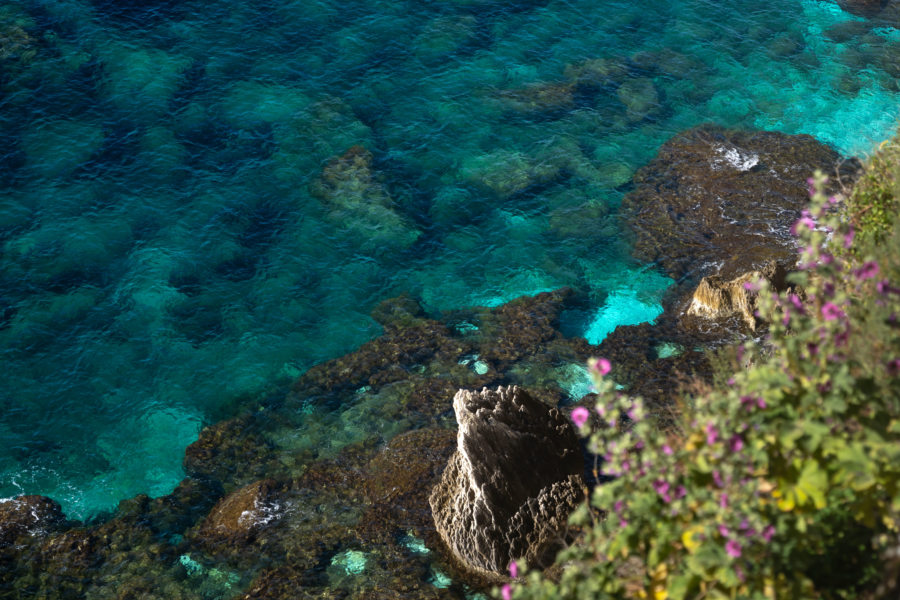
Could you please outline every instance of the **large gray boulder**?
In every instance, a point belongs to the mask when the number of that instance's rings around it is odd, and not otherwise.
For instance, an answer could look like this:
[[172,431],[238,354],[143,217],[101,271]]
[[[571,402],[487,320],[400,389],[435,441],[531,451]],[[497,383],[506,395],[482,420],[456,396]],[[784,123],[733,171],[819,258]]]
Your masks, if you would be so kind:
[[583,458],[575,433],[566,416],[531,397],[520,388],[514,386],[478,392],[459,390],[453,404],[459,427],[456,450],[449,461],[441,479],[431,493],[430,502],[437,530],[453,555],[467,567],[481,573],[505,573],[511,560],[524,559],[530,566],[543,567],[551,563],[565,539],[568,516],[583,498]]

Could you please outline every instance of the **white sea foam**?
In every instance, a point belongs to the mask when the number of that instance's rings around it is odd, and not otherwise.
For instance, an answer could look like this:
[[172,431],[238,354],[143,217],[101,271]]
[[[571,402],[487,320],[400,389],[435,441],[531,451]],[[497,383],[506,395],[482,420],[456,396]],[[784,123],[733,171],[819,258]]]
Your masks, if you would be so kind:
[[727,147],[717,144],[714,148],[718,156],[713,159],[712,163],[715,170],[723,166],[727,166],[743,172],[748,171],[759,164],[759,156],[754,153],[745,152],[735,147]]
[[261,503],[257,500],[254,500],[254,505],[253,509],[243,511],[238,519],[238,523],[243,526],[248,525],[255,527],[262,527],[271,523],[283,516],[285,511],[283,506],[279,503]]

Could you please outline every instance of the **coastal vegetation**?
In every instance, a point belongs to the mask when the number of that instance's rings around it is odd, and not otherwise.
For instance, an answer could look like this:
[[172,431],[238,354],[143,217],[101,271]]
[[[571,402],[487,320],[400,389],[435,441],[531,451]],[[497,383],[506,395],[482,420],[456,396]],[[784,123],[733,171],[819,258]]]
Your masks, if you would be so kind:
[[557,577],[535,571],[517,578],[523,565],[511,564],[512,582],[496,590],[502,598],[896,598],[896,549],[900,543],[900,367],[900,229],[896,220],[900,169],[900,148],[895,137],[870,158],[860,179],[846,194],[829,195],[823,173],[810,179],[810,202],[793,228],[800,251],[797,270],[788,277],[789,287],[777,294],[766,281],[745,284],[756,296],[756,309],[769,328],[766,336],[718,353],[719,372],[713,384],[697,383],[684,386],[674,416],[667,415],[665,428],[640,399],[615,390],[605,358],[590,363],[598,395],[594,411],[579,405],[570,415],[596,459],[595,474],[600,482],[569,522],[581,531],[578,542],[559,553]]

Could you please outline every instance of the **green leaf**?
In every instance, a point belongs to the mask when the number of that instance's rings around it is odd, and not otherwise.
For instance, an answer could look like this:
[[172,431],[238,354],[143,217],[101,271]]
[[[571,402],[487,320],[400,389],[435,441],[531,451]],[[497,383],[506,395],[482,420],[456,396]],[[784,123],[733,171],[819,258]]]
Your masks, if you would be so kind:
[[836,473],[837,479],[856,491],[861,491],[869,488],[876,483],[876,479],[872,472],[874,467],[872,459],[860,443],[853,443],[842,448],[836,455],[838,465]]
[[669,578],[669,582],[667,590],[671,600],[685,600],[695,578],[696,577],[686,574],[674,576]]
[[708,542],[703,544],[692,554],[687,557],[686,563],[690,571],[703,579],[707,579],[710,573],[720,565],[724,560],[724,555],[716,545]]
[[827,438],[830,434],[831,428],[823,423],[815,421],[804,421],[801,426],[802,430],[807,435],[807,440],[804,445],[809,453],[814,453],[820,446],[823,440]]
[[805,463],[797,484],[797,490],[803,492],[805,496],[811,498],[816,509],[823,509],[827,504],[825,497],[825,493],[828,487],[828,477],[826,472],[819,467],[817,461],[808,459]]

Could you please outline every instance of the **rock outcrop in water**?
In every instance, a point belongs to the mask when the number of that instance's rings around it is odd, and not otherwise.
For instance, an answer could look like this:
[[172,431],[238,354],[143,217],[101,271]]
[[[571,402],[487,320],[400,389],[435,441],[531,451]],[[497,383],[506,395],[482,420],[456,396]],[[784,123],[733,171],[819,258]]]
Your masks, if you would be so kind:
[[478,571],[504,573],[511,560],[523,558],[532,566],[546,566],[553,558],[564,538],[568,515],[583,497],[583,461],[576,437],[566,417],[531,397],[517,386],[492,390],[484,389],[480,392],[458,391],[453,404],[459,426],[456,451],[451,458],[439,484],[433,490],[430,499],[437,530],[454,555],[466,565]]
[[651,162],[637,172],[634,179],[637,188],[623,199],[623,208],[627,223],[635,235],[635,257],[658,264],[672,277],[679,281],[688,276],[695,282],[708,275],[716,275],[729,280],[773,262],[786,268],[792,267],[796,261],[796,245],[790,229],[808,200],[807,178],[817,169],[833,175],[842,159],[837,152],[807,135],[789,135],[777,132],[727,130],[713,126],[702,126],[677,135],[665,143]]
[[8,499],[0,499],[0,548],[13,545],[20,536],[26,535],[31,536],[38,535],[58,529],[65,521],[60,505],[55,501],[47,497],[36,495],[27,495]]
[[634,175],[635,189],[624,198],[622,218],[634,234],[634,255],[641,260],[655,263],[677,282],[663,302],[664,310],[653,325],[620,326],[602,342],[599,353],[614,362],[616,381],[652,404],[665,404],[675,382],[686,379],[678,374],[709,377],[711,367],[701,353],[692,350],[730,342],[737,336],[755,333],[759,325],[754,315],[754,296],[742,284],[758,274],[768,279],[775,289],[783,289],[785,273],[795,266],[797,254],[795,240],[790,231],[808,200],[807,178],[817,169],[833,174],[837,171],[847,183],[859,164],[854,160],[843,162],[836,152],[808,135],[793,136],[776,132],[733,131],[714,126],[700,126],[677,135],[663,145],[654,159]]

